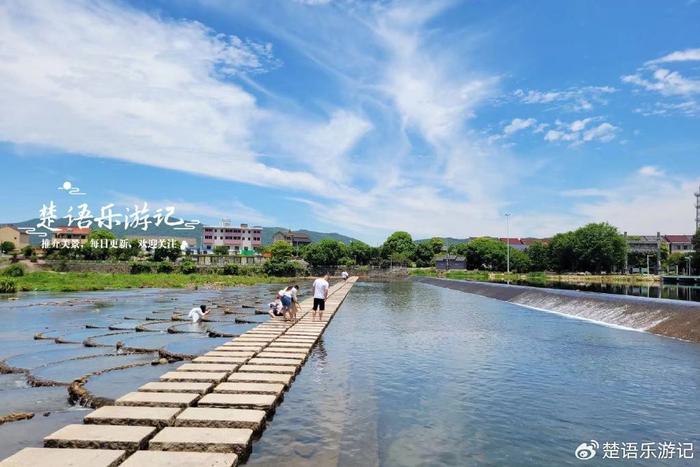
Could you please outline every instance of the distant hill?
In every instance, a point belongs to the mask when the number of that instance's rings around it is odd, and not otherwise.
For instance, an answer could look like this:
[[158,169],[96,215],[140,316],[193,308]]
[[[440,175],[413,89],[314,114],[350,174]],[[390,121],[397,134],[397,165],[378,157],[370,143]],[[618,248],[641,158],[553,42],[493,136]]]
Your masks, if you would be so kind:
[[[151,224],[146,232],[138,229],[131,229],[124,230],[118,227],[112,230],[117,237],[121,234],[160,237],[185,238],[201,239],[202,226],[197,224],[193,230],[176,230],[172,227],[162,224],[158,226]],[[328,233],[306,230],[297,230],[308,235],[313,243],[325,239],[331,239],[340,241],[346,244],[356,239],[337,233]],[[268,245],[272,243],[272,238],[278,231],[287,231],[287,228],[279,227],[263,227],[262,240],[263,245]],[[0,224],[0,226],[9,225],[13,225],[17,227],[35,227],[41,221],[37,218],[24,221],[13,223]],[[33,245],[40,245],[42,238],[37,235],[30,235],[30,240]],[[56,227],[67,226],[67,219],[57,219],[53,225]],[[173,222],[180,219],[173,218]],[[46,229],[38,229],[40,230],[47,231]]]

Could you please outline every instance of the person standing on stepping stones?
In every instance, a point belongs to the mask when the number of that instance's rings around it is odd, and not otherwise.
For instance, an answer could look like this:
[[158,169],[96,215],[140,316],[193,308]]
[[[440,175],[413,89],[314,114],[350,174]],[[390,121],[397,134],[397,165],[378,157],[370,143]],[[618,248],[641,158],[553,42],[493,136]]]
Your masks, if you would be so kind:
[[312,321],[315,321],[317,311],[318,309],[319,320],[322,320],[323,311],[325,310],[325,302],[328,295],[329,285],[328,281],[329,275],[327,274],[322,277],[317,278],[312,285],[314,295],[313,306]]

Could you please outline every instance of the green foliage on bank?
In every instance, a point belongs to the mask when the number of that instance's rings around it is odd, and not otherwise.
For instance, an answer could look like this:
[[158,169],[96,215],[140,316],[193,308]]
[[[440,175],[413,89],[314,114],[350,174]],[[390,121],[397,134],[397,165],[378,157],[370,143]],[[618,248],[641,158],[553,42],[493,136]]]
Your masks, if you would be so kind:
[[[89,291],[132,288],[181,288],[205,286],[214,287],[226,287],[281,282],[282,278],[257,275],[225,275],[218,272],[213,274],[183,274],[177,273],[163,274],[153,273],[131,274],[85,273],[33,272],[9,281],[14,282],[17,291]],[[0,284],[9,279],[0,279]]]

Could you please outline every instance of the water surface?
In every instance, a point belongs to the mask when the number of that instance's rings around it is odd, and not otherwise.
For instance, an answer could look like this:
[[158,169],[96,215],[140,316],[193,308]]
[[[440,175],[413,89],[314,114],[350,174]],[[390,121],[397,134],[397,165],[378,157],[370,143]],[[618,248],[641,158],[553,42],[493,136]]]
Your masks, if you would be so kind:
[[[613,442],[699,442],[700,434],[700,346],[644,333],[622,330],[542,312],[491,299],[422,283],[357,283],[289,391],[248,461],[249,465],[433,466],[496,465],[533,466],[583,464],[573,456],[575,448],[584,441]],[[623,460],[623,465],[657,465],[659,461]],[[601,451],[588,465],[604,465]],[[672,460],[666,465],[694,465],[692,461]]]

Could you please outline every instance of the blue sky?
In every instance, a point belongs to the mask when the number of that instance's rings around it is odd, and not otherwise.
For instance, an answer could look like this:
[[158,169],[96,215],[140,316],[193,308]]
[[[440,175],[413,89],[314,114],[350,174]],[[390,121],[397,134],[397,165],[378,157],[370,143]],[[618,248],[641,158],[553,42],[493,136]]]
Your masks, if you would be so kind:
[[8,0],[0,4],[0,146],[2,177],[0,223],[34,218],[42,204],[54,199],[61,212],[77,201],[55,190],[65,179],[82,188],[93,210],[111,201],[123,206],[146,201],[152,206],[175,205],[178,214],[212,223],[225,216],[237,222],[343,232],[376,244],[393,230],[409,230],[415,237],[505,235],[504,213],[510,211],[513,236],[546,236],[593,221],[607,221],[630,233],[690,233],[694,227],[693,194],[700,180],[700,2],[576,1],[502,2],[472,1],[361,2],[352,0],[53,2]]

